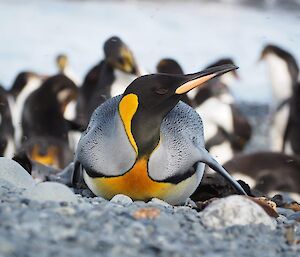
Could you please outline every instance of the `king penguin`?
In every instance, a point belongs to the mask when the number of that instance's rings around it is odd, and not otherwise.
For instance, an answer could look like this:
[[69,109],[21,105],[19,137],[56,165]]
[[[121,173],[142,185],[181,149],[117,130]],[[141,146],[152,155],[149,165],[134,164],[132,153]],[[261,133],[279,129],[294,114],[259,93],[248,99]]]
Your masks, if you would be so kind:
[[29,155],[29,157],[36,161],[52,167],[61,168],[66,166],[73,158],[73,153],[69,146],[68,133],[72,128],[73,124],[64,118],[64,114],[65,108],[70,101],[76,99],[77,95],[77,87],[69,78],[61,74],[49,78],[42,84],[40,88],[36,90],[29,96],[25,102],[22,117],[22,125],[23,131],[22,140],[22,144],[19,151],[23,151]]
[[77,121],[84,126],[87,125],[93,112],[98,106],[106,100],[112,97],[123,93],[127,85],[131,83],[136,77],[140,75],[140,71],[137,65],[132,52],[126,44],[118,37],[115,36],[108,39],[104,44],[103,51],[104,49],[105,58],[98,64],[91,69],[87,74],[80,89],[78,102],[77,105]]
[[180,101],[182,95],[209,80],[237,68],[233,65],[223,65],[192,74],[184,75],[162,74],[153,74],[142,76],[136,79],[128,86],[123,94],[110,99],[106,101],[96,109],[85,132],[83,133],[78,145],[73,166],[73,184],[76,185],[82,179],[95,195],[109,199],[118,194],[124,194],[135,200],[147,201],[153,198],[159,198],[171,204],[183,204],[198,186],[203,177],[205,163],[226,178],[240,194],[246,195],[245,191],[205,149],[201,117],[188,105]]
[[291,98],[294,92],[297,91],[297,86],[299,86],[299,68],[296,59],[287,50],[272,44],[270,44],[265,46],[260,55],[260,59],[266,62],[269,72],[273,93],[273,99],[271,128],[270,134],[271,136],[271,149],[274,151],[281,151],[284,147],[285,153],[290,154],[295,153],[290,142],[284,142],[284,135],[287,128],[288,120],[290,115],[290,108]]

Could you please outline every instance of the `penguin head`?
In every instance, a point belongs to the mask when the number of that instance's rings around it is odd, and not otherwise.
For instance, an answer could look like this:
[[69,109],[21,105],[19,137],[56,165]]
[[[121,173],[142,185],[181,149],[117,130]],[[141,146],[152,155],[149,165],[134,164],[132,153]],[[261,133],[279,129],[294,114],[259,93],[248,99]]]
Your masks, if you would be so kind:
[[[266,61],[270,67],[271,68],[276,66],[281,65],[284,63],[288,66],[288,69],[294,83],[296,83],[298,79],[299,73],[299,67],[296,60],[292,55],[291,53],[280,47],[272,44],[267,44],[263,49],[261,52],[260,56],[259,61]],[[285,67],[280,67],[281,70],[285,69],[283,68]]]
[[60,105],[60,110],[61,108],[62,113],[64,113],[66,107],[71,101],[76,99],[78,94],[78,89],[74,82],[64,75],[63,74],[59,74],[51,77],[46,80],[43,84],[41,88],[49,97],[51,96],[55,98],[57,103]]
[[39,84],[44,78],[44,77],[32,72],[22,71],[24,72],[20,72],[15,79],[10,90],[10,93],[16,98],[19,94],[26,86],[30,86],[30,84]]
[[160,60],[156,67],[157,72],[159,73],[176,74],[184,74],[183,70],[176,60],[169,58],[165,58],[161,60]]
[[272,44],[266,44],[268,45],[264,46],[263,50],[261,52],[259,60],[264,60],[268,57],[266,56],[273,55],[279,55],[279,53],[285,51],[279,47]]
[[118,37],[115,36],[110,38],[104,43],[104,49],[105,57],[108,63],[113,67],[127,73],[138,75],[141,74],[139,70],[132,52],[126,44]]
[[146,75],[138,78],[131,83],[124,92],[121,102],[125,99],[130,97],[131,99],[135,98],[138,103],[138,109],[150,110],[166,115],[179,101],[181,99],[182,95],[199,86],[211,79],[231,71],[237,69],[237,66],[230,64],[226,64],[220,66],[212,67],[197,73],[185,75],[175,74],[161,74],[163,73]]
[[64,54],[59,54],[56,58],[56,64],[60,72],[63,72],[68,65],[69,63],[68,57]]

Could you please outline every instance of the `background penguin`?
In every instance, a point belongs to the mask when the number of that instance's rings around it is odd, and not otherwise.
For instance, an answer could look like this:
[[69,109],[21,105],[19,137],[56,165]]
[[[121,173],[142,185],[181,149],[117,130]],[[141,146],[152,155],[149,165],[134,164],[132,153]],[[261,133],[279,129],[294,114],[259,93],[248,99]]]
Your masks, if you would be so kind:
[[70,79],[77,85],[81,85],[81,83],[79,79],[71,69],[70,67],[69,60],[68,56],[65,54],[58,54],[56,58],[56,65],[58,69],[58,74],[62,74],[69,78]]
[[[188,94],[188,96],[192,98],[195,110],[200,114],[204,122],[204,134],[207,148],[213,156],[216,156],[218,160],[222,163],[232,158],[234,154],[242,151],[251,137],[252,130],[251,125],[245,115],[240,110],[230,90],[230,85],[238,76],[235,70],[234,70],[207,82],[206,85],[196,90],[196,94]],[[234,64],[232,60],[228,58],[224,58],[208,66],[208,68],[220,65],[229,64]]]
[[63,75],[57,75],[47,79],[40,88],[36,90],[29,96],[24,105],[22,120],[23,133],[22,148],[21,150],[26,152],[31,159],[53,167],[61,168],[66,166],[72,159],[73,155],[68,143],[68,132],[70,131],[72,123],[64,119],[64,109],[69,102],[77,97],[77,87],[70,79]]
[[224,168],[215,161],[204,148],[204,142],[201,118],[191,107],[180,101],[182,95],[210,79],[237,68],[233,65],[224,65],[193,74],[186,75],[154,74],[140,77],[131,83],[122,95],[108,100],[96,109],[87,128],[79,142],[75,158],[73,181],[75,185],[82,177],[94,194],[110,199],[115,195],[121,193],[129,196],[135,200],[142,200],[146,201],[154,197],[162,199],[172,204],[181,204],[190,196],[200,183],[204,170],[204,162],[224,176],[236,189],[240,194],[246,194],[239,184],[231,178]]
[[[174,74],[178,74],[182,75],[184,74],[183,70],[176,60],[169,58],[164,58],[159,61],[156,67],[156,69],[157,73]],[[192,103],[188,96],[185,93],[182,97],[181,101],[182,101],[191,106],[192,106]]]
[[284,134],[282,151],[286,153],[286,148],[289,147],[289,152],[291,152],[294,154],[300,155],[300,82],[295,86],[293,88],[293,93],[291,98],[289,102],[290,107],[289,108],[289,115],[287,125]]
[[1,86],[0,87],[0,156],[4,156],[9,158],[13,157],[14,151],[15,153],[14,138],[14,130],[12,122],[11,112],[8,100],[8,96],[9,96],[8,92]]
[[[283,49],[277,46],[269,44],[270,45],[265,46],[261,53],[260,60],[266,61],[269,71],[274,98],[274,104],[272,113],[271,136],[271,146],[273,151],[282,151],[284,133],[287,125],[289,113],[289,100],[293,93],[293,88],[297,85],[299,73],[299,68],[295,59],[290,53]],[[285,147],[286,153],[292,153],[291,147]]]
[[32,72],[20,72],[17,76],[9,92],[11,96],[8,99],[10,105],[12,116],[12,122],[15,130],[14,137],[15,144],[17,148],[21,146],[22,128],[21,124],[23,109],[24,109],[24,105],[27,99],[34,91],[40,87],[43,81],[44,77]]
[[281,153],[269,152],[255,152],[257,153],[245,154],[241,154],[236,156],[231,160],[225,163],[224,167],[229,170],[231,175],[237,179],[241,179],[247,182],[256,194],[273,196],[279,192],[288,192],[298,199],[294,200],[300,200],[300,160],[299,156],[292,156]]
[[94,110],[102,103],[106,100],[112,97],[123,93],[127,85],[135,79],[140,73],[133,55],[131,51],[119,37],[110,37],[104,44],[104,50],[105,58],[88,72],[80,89],[80,93],[77,108],[77,120],[84,126],[86,126]]

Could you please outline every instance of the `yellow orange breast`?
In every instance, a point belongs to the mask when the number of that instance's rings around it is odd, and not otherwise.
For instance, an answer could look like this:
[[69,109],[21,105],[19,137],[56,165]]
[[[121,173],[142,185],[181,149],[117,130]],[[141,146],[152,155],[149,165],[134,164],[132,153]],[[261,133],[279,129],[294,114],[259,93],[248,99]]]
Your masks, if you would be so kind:
[[135,200],[148,200],[154,197],[162,199],[169,191],[174,185],[170,183],[157,182],[152,180],[148,175],[147,170],[147,159],[142,159],[137,161],[130,171],[123,175],[118,177],[106,178],[85,178],[87,183],[94,193],[105,198],[110,199],[117,194],[124,194],[130,197]]

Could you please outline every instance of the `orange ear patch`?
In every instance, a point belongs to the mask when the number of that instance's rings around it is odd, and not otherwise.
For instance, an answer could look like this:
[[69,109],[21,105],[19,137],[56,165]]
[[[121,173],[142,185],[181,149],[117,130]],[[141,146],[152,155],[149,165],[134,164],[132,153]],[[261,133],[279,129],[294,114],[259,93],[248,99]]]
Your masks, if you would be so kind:
[[59,166],[58,155],[59,151],[58,151],[57,147],[53,146],[48,147],[47,151],[45,154],[41,154],[39,145],[34,145],[34,146],[31,152],[30,156],[34,161],[50,166],[57,167]]

